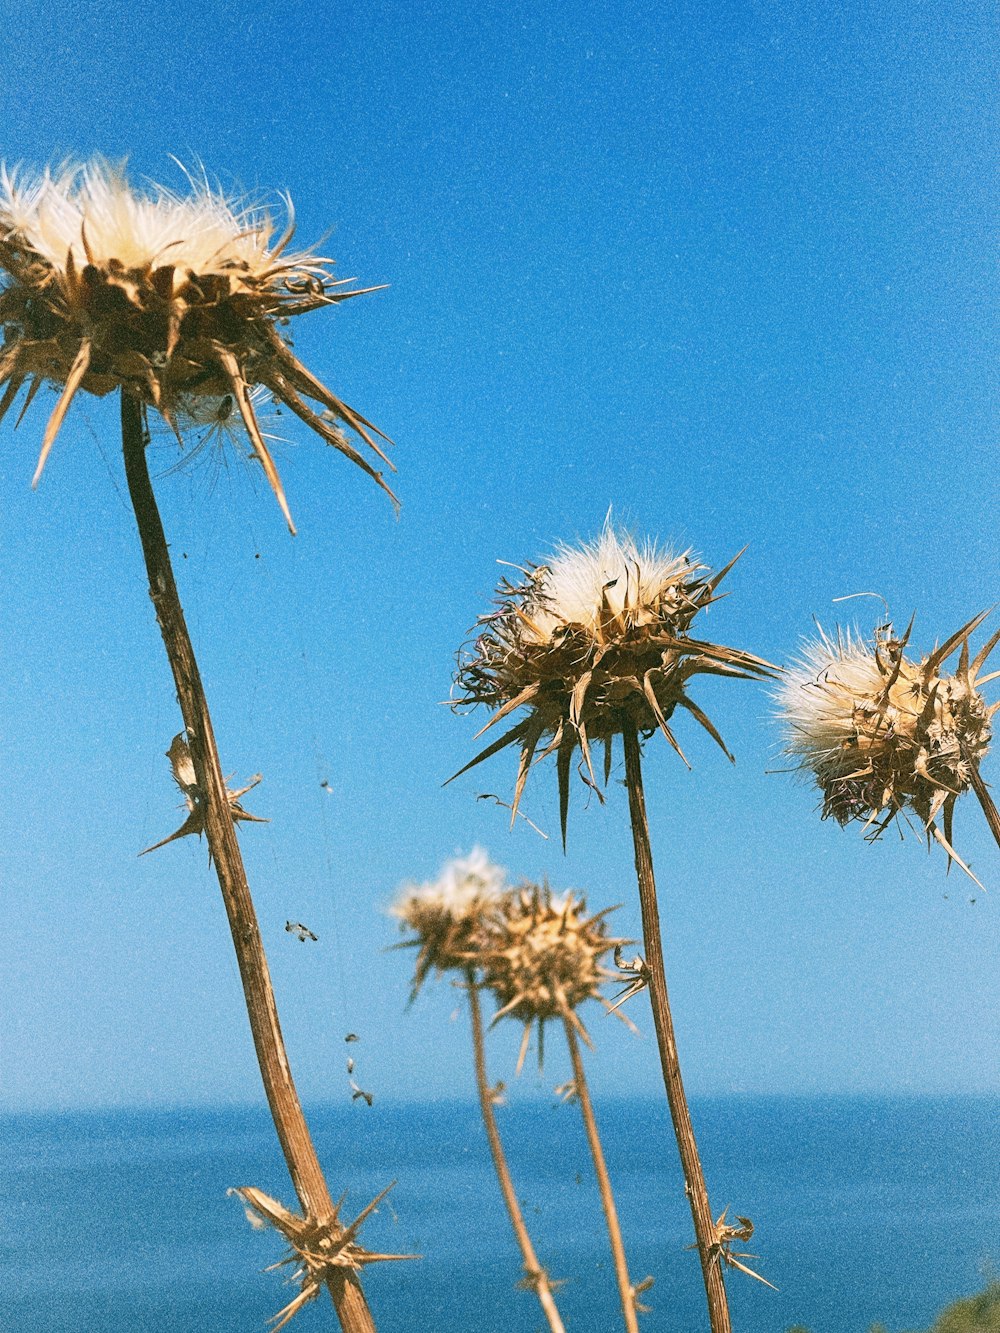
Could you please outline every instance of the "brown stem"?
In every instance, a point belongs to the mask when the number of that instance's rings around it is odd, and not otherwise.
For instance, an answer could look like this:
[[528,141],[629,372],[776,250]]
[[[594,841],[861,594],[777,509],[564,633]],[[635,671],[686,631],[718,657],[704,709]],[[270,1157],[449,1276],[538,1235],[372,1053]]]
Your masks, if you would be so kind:
[[645,959],[649,974],[649,990],[665,1088],[685,1179],[685,1189],[690,1205],[705,1288],[712,1333],[730,1333],[731,1323],[708,1196],[682,1080],[666,983],[657,899],[642,780],[640,747],[636,727],[627,725],[623,732],[626,774],[643,928]]
[[982,777],[977,763],[973,761],[969,764],[970,782],[982,808],[989,827],[999,848],[1000,846],[1000,813],[990,794],[987,786]]
[[553,1296],[549,1276],[539,1262],[529,1235],[511,1178],[494,1113],[493,1090],[487,1080],[482,1018],[477,986],[473,970],[468,969],[467,978],[477,1088],[481,1110],[498,1179],[524,1263],[527,1282],[536,1292],[552,1333],[566,1333]]
[[[239,966],[248,1013],[265,1092],[288,1169],[306,1218],[321,1223],[332,1223],[336,1211],[314,1147],[291,1074],[252,898],[241,856],[203,687],[172,570],[168,549],[146,462],[144,424],[139,400],[123,389],[121,400],[122,439],[127,480],[144,555],[151,597],[173,674],[198,786],[204,803],[205,832],[223,896]],[[375,1326],[356,1274],[346,1267],[329,1278],[327,1283],[343,1333],[374,1333]]]
[[564,1025],[574,1073],[575,1092],[579,1102],[596,1174],[606,1221],[627,1333],[638,1333],[635,1293],[630,1278],[613,1192],[604,1157],[590,1095],[578,1039],[569,1016],[564,1014]]

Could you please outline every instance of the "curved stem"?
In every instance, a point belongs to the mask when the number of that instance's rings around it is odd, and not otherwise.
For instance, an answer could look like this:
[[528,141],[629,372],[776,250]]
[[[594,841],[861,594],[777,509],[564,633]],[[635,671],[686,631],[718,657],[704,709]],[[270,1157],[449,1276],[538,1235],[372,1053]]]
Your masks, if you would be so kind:
[[665,1089],[680,1156],[703,1275],[712,1333],[730,1333],[731,1326],[712,1213],[682,1080],[666,983],[657,898],[641,772],[641,754],[636,727],[628,725],[623,730],[625,765],[643,929],[645,960],[649,974],[649,989]]
[[977,763],[973,761],[969,763],[970,783],[978,799],[995,840],[1000,848],[1000,813],[990,794],[987,786],[982,777]]
[[[308,1220],[332,1224],[337,1214],[309,1132],[291,1074],[254,907],[236,835],[206,699],[171,566],[169,553],[146,462],[144,426],[140,402],[123,388],[121,402],[122,438],[127,480],[145,560],[151,596],[174,679],[198,786],[204,802],[205,832],[226,907],[264,1089],[295,1191]],[[346,1267],[329,1278],[328,1285],[343,1333],[374,1333],[375,1326],[356,1274]]]
[[638,1333],[635,1293],[630,1278],[613,1192],[604,1157],[590,1095],[578,1039],[569,1016],[564,1014],[563,1020],[574,1073],[575,1092],[578,1099],[597,1178],[603,1209],[605,1215],[626,1329],[628,1333]]
[[536,1292],[552,1333],[566,1333],[554,1299],[548,1274],[539,1262],[530,1238],[516,1195],[501,1141],[494,1111],[493,1092],[487,1078],[482,1018],[477,986],[472,969],[467,969],[467,980],[477,1089],[484,1123],[499,1183],[523,1259],[527,1282]]

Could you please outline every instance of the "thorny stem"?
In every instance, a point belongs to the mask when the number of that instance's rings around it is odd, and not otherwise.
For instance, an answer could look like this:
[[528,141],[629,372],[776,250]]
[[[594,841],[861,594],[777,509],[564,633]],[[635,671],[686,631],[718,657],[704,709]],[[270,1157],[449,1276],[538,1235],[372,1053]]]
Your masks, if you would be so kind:
[[[144,421],[139,401],[123,388],[121,399],[122,439],[127,480],[144,555],[151,597],[174,678],[198,786],[204,800],[205,830],[229,920],[263,1084],[289,1173],[306,1218],[321,1223],[333,1223],[336,1210],[313,1144],[291,1074],[255,911],[234,827],[205,694],[172,571],[167,545],[146,462]],[[343,1333],[374,1333],[375,1326],[356,1273],[346,1266],[329,1276],[327,1283]]]
[[703,1275],[712,1333],[730,1333],[731,1324],[708,1196],[682,1080],[666,983],[657,899],[641,771],[641,754],[636,727],[627,724],[623,731],[625,765],[643,929],[645,959],[649,972],[649,988],[665,1089],[679,1151]]
[[638,1333],[635,1292],[631,1282],[612,1188],[603,1153],[597,1124],[593,1109],[578,1039],[569,1017],[564,1015],[564,1025],[574,1073],[574,1084],[594,1165],[607,1226],[626,1329],[628,1333]]
[[973,761],[969,764],[970,782],[982,808],[989,827],[999,848],[1000,846],[1000,813],[990,794],[986,784],[982,777],[977,763]]
[[510,1174],[499,1133],[494,1110],[493,1091],[487,1080],[482,1017],[475,975],[471,968],[466,972],[474,1053],[476,1081],[481,1110],[499,1183],[521,1253],[528,1282],[537,1295],[552,1333],[566,1333],[555,1302],[548,1275],[539,1263],[524,1220]]

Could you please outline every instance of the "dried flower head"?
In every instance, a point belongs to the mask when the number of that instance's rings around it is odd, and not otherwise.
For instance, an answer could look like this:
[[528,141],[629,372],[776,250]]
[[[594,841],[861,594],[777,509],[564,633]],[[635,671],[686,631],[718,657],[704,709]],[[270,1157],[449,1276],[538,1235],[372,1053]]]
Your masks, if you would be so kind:
[[613,907],[588,917],[585,900],[568,891],[555,897],[547,886],[527,885],[501,899],[490,916],[489,930],[478,938],[483,985],[494,992],[499,1006],[493,1022],[508,1016],[525,1024],[517,1068],[521,1072],[533,1023],[539,1026],[539,1061],[543,1060],[544,1024],[553,1018],[569,1020],[589,1045],[589,1037],[576,1011],[588,999],[598,1000],[610,1012],[613,1008],[601,993],[601,984],[618,976],[601,962],[605,955],[631,941],[608,936],[605,918]]
[[520,746],[520,762],[513,802],[513,821],[533,759],[556,754],[564,842],[572,758],[578,746],[581,752],[580,776],[597,791],[590,747],[594,741],[604,742],[604,781],[609,777],[613,736],[631,727],[647,737],[659,728],[683,760],[684,756],[668,724],[677,705],[687,709],[731,758],[715,726],[685,691],[690,677],[702,673],[745,678],[770,674],[769,664],[751,654],[690,637],[688,632],[697,613],[717,599],[717,588],[736,560],[713,576],[687,552],[678,555],[648,542],[641,545],[608,521],[598,541],[578,547],[560,546],[549,564],[528,566],[520,583],[502,580],[497,593],[497,610],[479,619],[481,633],[459,659],[455,707],[483,705],[496,711],[482,733],[522,706],[528,714],[462,769],[462,773],[510,744]]
[[[807,642],[775,693],[787,734],[786,749],[804,771],[811,773],[823,794],[822,814],[842,824],[862,820],[869,838],[878,838],[896,817],[910,808],[953,860],[967,869],[952,847],[952,824],[955,801],[971,786],[981,786],[980,798],[988,800],[977,769],[991,741],[990,719],[1000,704],[988,705],[978,690],[1000,673],[984,676],[981,671],[1000,638],[997,632],[970,662],[969,639],[987,613],[971,620],[918,663],[905,655],[913,623],[899,639],[888,624],[877,628],[870,643],[848,631]],[[959,658],[955,675],[943,674],[942,665],[958,650]],[[944,832],[935,823],[942,816]]]
[[23,385],[28,385],[21,417],[43,382],[62,387],[46,429],[33,484],[37,483],[69,406],[78,389],[100,396],[123,388],[179,426],[197,413],[196,400],[229,401],[239,416],[293,533],[293,526],[278,473],[257,422],[250,386],[259,385],[388,490],[382,475],[349,442],[341,426],[352,430],[391,468],[374,436],[386,437],[314,378],[296,358],[280,332],[291,316],[364,294],[332,278],[332,261],[308,251],[289,252],[295,217],[286,198],[287,224],[279,238],[269,212],[225,197],[204,178],[189,177],[190,192],[183,196],[153,183],[142,193],[132,189],[121,170],[101,160],[32,176],[0,168],[0,322],[3,332],[0,365],[0,418],[10,409]]
[[401,921],[401,928],[412,932],[414,937],[401,947],[417,947],[418,955],[411,995],[415,996],[432,968],[439,972],[454,970],[465,973],[479,946],[477,942],[487,916],[505,897],[505,871],[491,862],[483,849],[477,846],[467,857],[454,859],[445,864],[438,880],[418,885],[403,885],[390,913]]
[[419,1255],[389,1254],[369,1251],[358,1243],[357,1236],[362,1226],[394,1186],[394,1182],[372,1200],[349,1225],[342,1223],[339,1216],[343,1198],[336,1205],[331,1216],[322,1220],[300,1216],[287,1209],[278,1201],[255,1187],[235,1187],[227,1192],[243,1200],[247,1219],[254,1228],[273,1227],[285,1240],[289,1246],[287,1255],[264,1271],[290,1270],[286,1281],[299,1287],[298,1293],[270,1320],[273,1333],[287,1326],[298,1312],[317,1297],[325,1283],[346,1269],[356,1272],[373,1263],[417,1259]]

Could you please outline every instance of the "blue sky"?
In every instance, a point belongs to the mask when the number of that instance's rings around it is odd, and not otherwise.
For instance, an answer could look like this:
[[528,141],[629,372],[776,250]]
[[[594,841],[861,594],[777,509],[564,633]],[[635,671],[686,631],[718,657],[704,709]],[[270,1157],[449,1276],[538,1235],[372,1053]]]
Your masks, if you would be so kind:
[[[154,444],[157,486],[228,772],[265,775],[248,806],[273,822],[241,832],[296,1075],[307,1099],[345,1097],[344,1033],[358,1032],[358,1073],[382,1098],[467,1094],[471,1075],[458,994],[441,982],[405,1010],[411,955],[384,951],[397,937],[383,911],[401,879],[430,877],[445,858],[479,841],[509,870],[586,890],[594,907],[621,901],[620,931],[639,932],[621,771],[604,809],[575,791],[567,856],[558,847],[554,773],[536,772],[523,808],[551,836],[546,842],[476,794],[511,791],[509,754],[442,790],[440,783],[469,758],[478,721],[445,708],[455,651],[490,600],[500,558],[521,562],[598,531],[609,506],[638,532],[695,549],[716,566],[750,543],[709,626],[716,638],[785,661],[814,616],[874,622],[878,603],[831,604],[841,594],[877,590],[923,649],[996,598],[995,17],[987,4],[783,5],[532,5],[138,6],[27,2],[0,58],[0,154],[8,163],[127,154],[133,174],[180,182],[172,154],[250,192],[290,191],[303,243],[321,238],[342,272],[390,289],[299,322],[297,352],[331,387],[395,438],[401,520],[369,480],[292,426],[278,459],[300,536],[290,539],[262,477],[218,456],[179,472],[166,434]],[[45,414],[40,401],[18,431],[1,427],[0,708],[7,793],[0,816],[0,891],[3,901],[0,1107],[258,1100],[257,1079],[224,914],[203,846],[189,840],[137,861],[135,853],[180,823],[164,751],[180,725],[125,497],[113,403],[75,405],[37,493],[29,489]],[[693,728],[682,735],[694,772],[653,741],[646,781],[682,1059],[691,1091],[998,1090],[997,905],[925,852],[916,833],[875,846],[816,818],[816,794],[783,775],[765,691],[748,683],[705,683],[695,691],[739,758],[735,769]],[[594,1015],[596,1087],[655,1091],[659,1079],[649,1019],[639,1040]],[[1000,861],[971,796],[958,808],[958,844],[992,887]],[[283,932],[286,917],[306,921],[321,939],[307,948]],[[495,1072],[509,1075],[515,1033],[496,1040]],[[555,1049],[542,1087],[567,1077]]]

